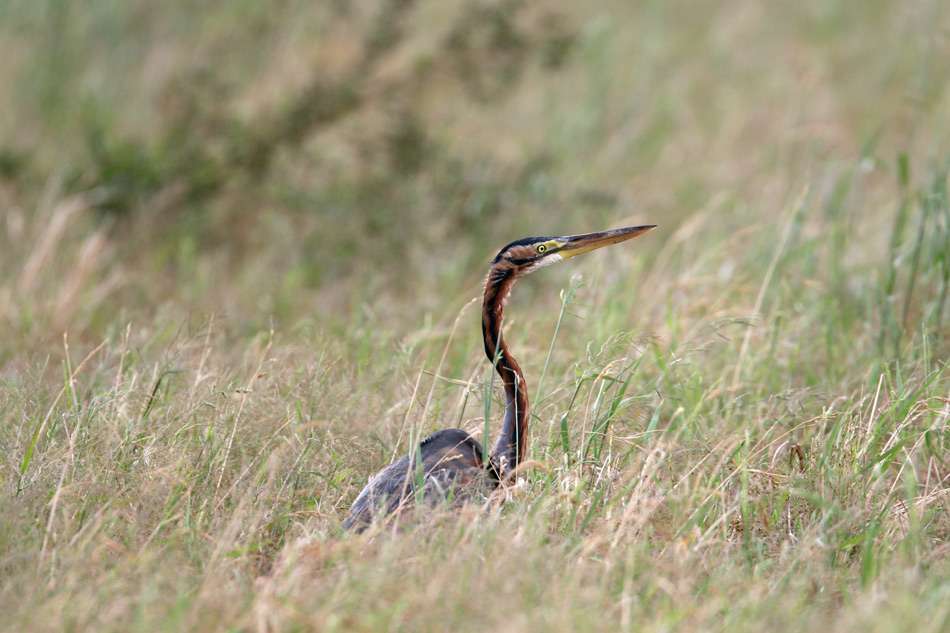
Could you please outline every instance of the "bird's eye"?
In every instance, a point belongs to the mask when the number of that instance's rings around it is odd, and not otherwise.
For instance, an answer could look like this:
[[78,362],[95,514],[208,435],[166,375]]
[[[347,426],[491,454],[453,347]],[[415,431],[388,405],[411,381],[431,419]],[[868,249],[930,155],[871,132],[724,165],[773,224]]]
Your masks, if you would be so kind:
[[543,244],[541,244],[536,247],[536,251],[540,254],[544,253],[547,249],[547,245]]

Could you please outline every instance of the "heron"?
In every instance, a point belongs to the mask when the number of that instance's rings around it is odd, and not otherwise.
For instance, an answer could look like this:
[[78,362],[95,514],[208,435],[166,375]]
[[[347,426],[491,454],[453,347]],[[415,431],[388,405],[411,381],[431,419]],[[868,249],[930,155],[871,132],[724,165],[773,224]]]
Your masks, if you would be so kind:
[[529,400],[524,375],[505,342],[502,330],[503,311],[513,285],[518,279],[540,268],[586,252],[627,240],[653,230],[656,224],[559,237],[535,237],[516,240],[503,247],[491,263],[484,292],[482,322],[485,354],[500,378],[507,402],[501,430],[490,453],[486,453],[478,440],[468,432],[459,428],[439,430],[422,439],[412,451],[391,463],[372,477],[353,503],[343,526],[344,530],[362,531],[377,518],[399,514],[418,498],[431,502],[463,503],[477,492],[489,492],[511,479],[525,459],[527,443]]

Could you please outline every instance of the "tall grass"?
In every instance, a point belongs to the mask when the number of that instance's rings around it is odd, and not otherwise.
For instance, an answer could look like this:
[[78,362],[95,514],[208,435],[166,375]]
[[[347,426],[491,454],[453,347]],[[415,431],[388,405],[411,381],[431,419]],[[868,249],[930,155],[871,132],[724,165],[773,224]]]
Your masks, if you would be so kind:
[[[949,626],[950,454],[948,128],[947,11],[943,3],[648,3],[478,2],[254,5],[7,3],[1,7],[0,146],[0,627],[6,630],[706,630],[945,631]],[[661,226],[643,239],[544,269],[519,283],[506,311],[506,338],[526,373],[531,396],[530,469],[491,503],[428,515],[396,532],[380,527],[355,537],[339,525],[366,478],[434,429],[458,426],[491,438],[504,402],[482,350],[478,304],[487,263],[499,246],[520,236],[564,234],[648,222]]]

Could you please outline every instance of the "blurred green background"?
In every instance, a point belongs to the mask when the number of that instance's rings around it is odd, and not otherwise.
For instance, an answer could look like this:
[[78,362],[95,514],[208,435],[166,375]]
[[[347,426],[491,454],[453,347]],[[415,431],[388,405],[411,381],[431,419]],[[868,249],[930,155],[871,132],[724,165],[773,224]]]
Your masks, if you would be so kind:
[[[840,214],[841,249],[825,267],[865,263],[888,245],[897,195],[931,178],[928,170],[946,160],[948,96],[947,12],[942,2],[588,2],[184,2],[8,0],[0,4],[0,158],[5,317],[7,334],[28,341],[52,323],[95,338],[122,319],[225,311],[252,328],[272,318],[286,327],[308,318],[342,329],[363,313],[387,315],[387,327],[459,304],[477,289],[486,263],[501,244],[524,235],[568,234],[636,222],[661,224],[659,237],[636,246],[650,254],[692,219],[706,242],[736,240],[775,221],[805,188],[814,213]],[[743,248],[722,256],[742,270]],[[669,288],[652,288],[649,301],[662,301]]]

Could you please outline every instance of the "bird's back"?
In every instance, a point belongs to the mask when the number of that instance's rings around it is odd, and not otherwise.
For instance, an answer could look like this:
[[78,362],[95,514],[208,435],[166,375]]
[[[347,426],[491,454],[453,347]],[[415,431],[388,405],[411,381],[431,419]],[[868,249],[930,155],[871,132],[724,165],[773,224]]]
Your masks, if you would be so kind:
[[[470,498],[474,494],[494,488],[498,482],[493,470],[484,468],[482,446],[470,433],[460,429],[447,429],[435,432],[420,441],[417,454],[404,455],[379,472],[364,488],[351,507],[350,514],[343,524],[343,529],[361,531],[367,527],[377,515],[397,515],[411,505],[418,492],[422,493],[420,499],[429,504],[447,503],[455,505]],[[411,469],[411,460],[416,463]]]

